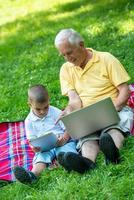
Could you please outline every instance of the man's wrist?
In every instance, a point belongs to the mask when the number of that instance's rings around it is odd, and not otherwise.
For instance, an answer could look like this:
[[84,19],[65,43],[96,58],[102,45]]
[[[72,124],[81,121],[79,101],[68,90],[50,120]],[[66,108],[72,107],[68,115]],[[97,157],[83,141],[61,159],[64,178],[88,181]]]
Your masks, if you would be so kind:
[[68,114],[74,110],[73,106],[69,104],[68,104],[66,108],[65,109]]

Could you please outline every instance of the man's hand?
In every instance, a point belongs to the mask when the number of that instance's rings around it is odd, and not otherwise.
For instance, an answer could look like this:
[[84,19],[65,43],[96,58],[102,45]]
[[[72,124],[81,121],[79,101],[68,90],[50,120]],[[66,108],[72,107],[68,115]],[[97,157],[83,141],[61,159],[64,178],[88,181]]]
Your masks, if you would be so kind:
[[64,116],[70,113],[75,110],[80,109],[82,107],[82,103],[80,98],[76,91],[74,90],[70,90],[68,93],[69,102],[66,108],[62,111],[60,115],[56,121],[55,124],[57,124],[60,119]]
[[55,123],[56,125],[59,121],[59,119],[60,121],[62,117],[72,112],[73,110],[73,109],[69,104],[61,113],[57,119]]
[[113,102],[116,109],[116,111],[119,111],[117,112],[121,111],[124,106],[122,105],[118,105],[115,101]]

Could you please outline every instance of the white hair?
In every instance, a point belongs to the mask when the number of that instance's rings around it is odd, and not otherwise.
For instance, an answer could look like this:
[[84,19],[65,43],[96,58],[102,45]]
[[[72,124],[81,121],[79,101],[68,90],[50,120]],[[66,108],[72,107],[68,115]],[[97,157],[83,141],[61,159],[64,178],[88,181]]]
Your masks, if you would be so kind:
[[79,33],[74,30],[70,28],[71,29],[63,29],[56,35],[55,40],[55,46],[58,48],[60,44],[64,41],[68,41],[70,44],[75,45],[79,45],[80,42],[84,42],[84,40]]

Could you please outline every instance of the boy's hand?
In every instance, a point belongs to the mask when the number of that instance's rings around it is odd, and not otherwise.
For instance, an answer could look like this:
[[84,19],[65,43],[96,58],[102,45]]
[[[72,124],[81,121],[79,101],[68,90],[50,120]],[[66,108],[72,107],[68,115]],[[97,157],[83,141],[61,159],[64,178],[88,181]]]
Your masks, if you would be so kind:
[[34,147],[34,146],[30,144],[31,149],[36,153],[37,152],[41,151],[40,147]]
[[65,136],[60,135],[58,138],[58,140],[56,146],[59,147],[57,146],[62,146],[67,143],[68,139],[68,138],[63,137]]

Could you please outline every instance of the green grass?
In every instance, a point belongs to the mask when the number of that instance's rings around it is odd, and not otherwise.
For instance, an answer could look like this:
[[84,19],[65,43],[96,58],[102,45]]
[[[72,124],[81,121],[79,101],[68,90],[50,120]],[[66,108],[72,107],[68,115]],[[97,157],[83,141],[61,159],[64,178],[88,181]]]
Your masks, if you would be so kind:
[[[59,55],[54,46],[54,39],[56,34],[60,29],[70,27],[74,28],[82,34],[85,40],[86,46],[102,51],[109,51],[121,61],[132,78],[130,82],[134,82],[134,69],[133,65],[134,61],[134,4],[132,0],[51,0],[6,0],[4,1],[0,0],[0,84],[0,121],[14,121],[24,119],[29,111],[27,104],[27,88],[31,85],[39,83],[46,85],[48,87],[51,98],[51,104],[63,108],[67,102],[66,98],[61,96],[59,80],[59,73],[60,67],[64,61]],[[102,153],[97,160],[98,168],[94,171],[82,176],[75,173],[67,174],[62,168],[51,171],[46,170],[41,177],[38,183],[32,187],[24,186],[20,184],[13,184],[2,188],[0,194],[1,200],[32,200],[36,199],[40,200],[65,200],[82,200],[86,199],[97,200],[130,200],[134,199],[134,164],[133,152],[134,141],[130,137],[125,144],[121,152],[123,159],[122,163],[117,166],[110,165],[105,167]]]

